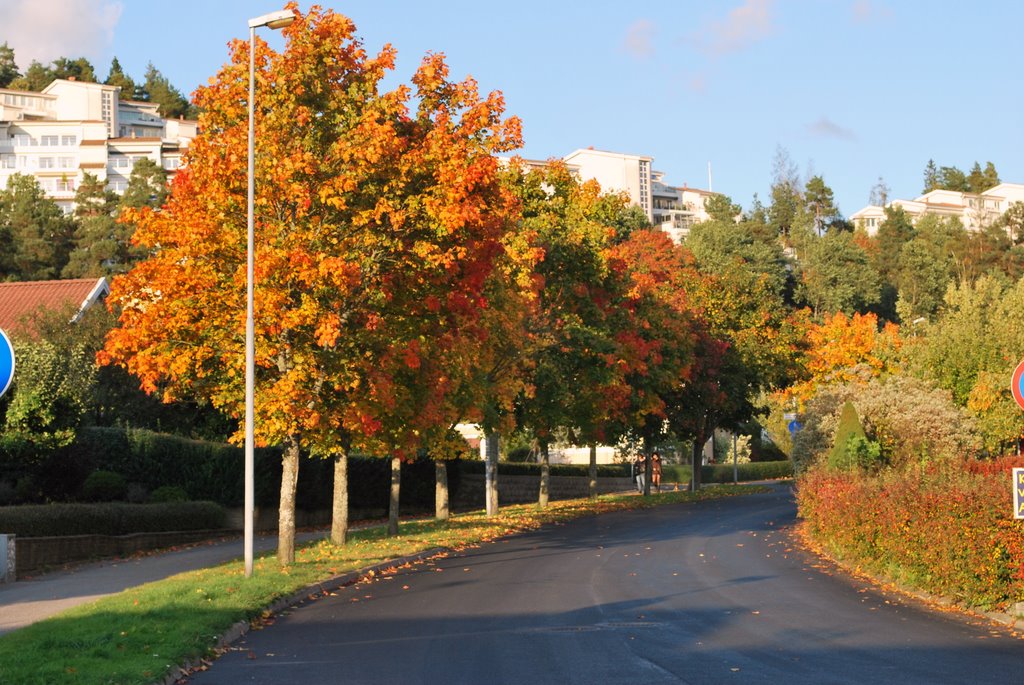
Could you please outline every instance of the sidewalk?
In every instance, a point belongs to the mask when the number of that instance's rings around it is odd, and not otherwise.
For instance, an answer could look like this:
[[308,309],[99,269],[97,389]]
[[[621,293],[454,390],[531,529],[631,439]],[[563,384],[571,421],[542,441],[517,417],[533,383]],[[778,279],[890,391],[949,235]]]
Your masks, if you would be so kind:
[[[136,558],[111,560],[80,565],[65,571],[57,571],[5,584],[0,584],[0,634],[6,633],[54,615],[72,607],[87,603],[132,587],[162,579],[184,572],[214,566],[242,557],[244,552],[242,536],[237,536],[194,545],[184,549],[156,553]],[[277,535],[256,535],[253,545],[255,554],[276,549]],[[329,530],[296,533],[296,543],[327,537]]]

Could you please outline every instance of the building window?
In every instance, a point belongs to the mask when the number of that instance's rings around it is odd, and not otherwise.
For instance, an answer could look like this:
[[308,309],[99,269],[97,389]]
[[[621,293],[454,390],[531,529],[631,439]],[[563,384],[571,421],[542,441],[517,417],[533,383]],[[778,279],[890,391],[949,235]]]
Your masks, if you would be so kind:
[[40,139],[40,145],[45,146],[57,146],[59,143],[59,136],[55,135],[43,135]]
[[77,145],[77,136],[73,135],[63,135],[61,138],[61,146],[73,146]]
[[8,169],[12,169],[16,168],[16,156],[11,154],[6,155],[0,155],[0,168]]
[[58,192],[67,192],[74,191],[74,180],[70,179],[63,178],[55,181],[55,190]]
[[63,169],[70,169],[76,167],[76,161],[75,157],[64,156],[58,159],[58,166]]
[[180,166],[180,158],[164,158],[163,163],[163,168],[166,170],[177,170]]
[[38,168],[43,169],[51,169],[56,168],[56,162],[55,158],[51,157],[38,157]]
[[119,154],[109,156],[108,166],[113,169],[130,169],[133,164],[132,160],[129,157]]
[[29,134],[18,133],[13,136],[13,142],[15,146],[20,147],[24,147],[33,146],[34,142]]

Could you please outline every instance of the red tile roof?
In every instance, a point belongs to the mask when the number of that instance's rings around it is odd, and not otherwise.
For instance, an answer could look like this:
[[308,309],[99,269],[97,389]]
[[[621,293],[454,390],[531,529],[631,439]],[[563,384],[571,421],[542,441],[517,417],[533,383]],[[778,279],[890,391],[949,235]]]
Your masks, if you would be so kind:
[[86,278],[82,279],[5,283],[0,283],[0,328],[7,332],[16,331],[19,327],[19,322],[24,316],[41,308],[58,310],[70,306],[83,310],[102,298],[110,290],[105,278]]

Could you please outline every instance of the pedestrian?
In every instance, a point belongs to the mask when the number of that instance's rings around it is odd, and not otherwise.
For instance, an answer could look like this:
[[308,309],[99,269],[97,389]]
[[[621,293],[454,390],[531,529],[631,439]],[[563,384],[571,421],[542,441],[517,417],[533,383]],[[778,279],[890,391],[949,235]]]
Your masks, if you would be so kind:
[[659,454],[656,450],[652,455],[652,465],[651,482],[653,487],[657,488],[657,489],[660,494],[660,488],[662,468],[662,462]]
[[644,493],[644,487],[646,475],[646,461],[644,455],[638,454],[633,463],[634,477],[636,481],[638,490],[640,493]]

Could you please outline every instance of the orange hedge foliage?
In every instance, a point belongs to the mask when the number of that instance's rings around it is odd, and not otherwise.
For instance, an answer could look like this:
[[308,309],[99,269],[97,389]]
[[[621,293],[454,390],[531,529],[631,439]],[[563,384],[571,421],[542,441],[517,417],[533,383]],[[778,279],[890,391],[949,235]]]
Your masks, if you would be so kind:
[[799,514],[806,520],[811,536],[831,552],[848,562],[936,595],[948,597],[964,606],[998,610],[1024,598],[1024,522],[1013,519],[1010,467],[1024,465],[1024,459],[1014,458],[997,461],[938,465],[902,473],[890,472],[875,476],[862,473],[839,473],[813,468],[798,482]]

